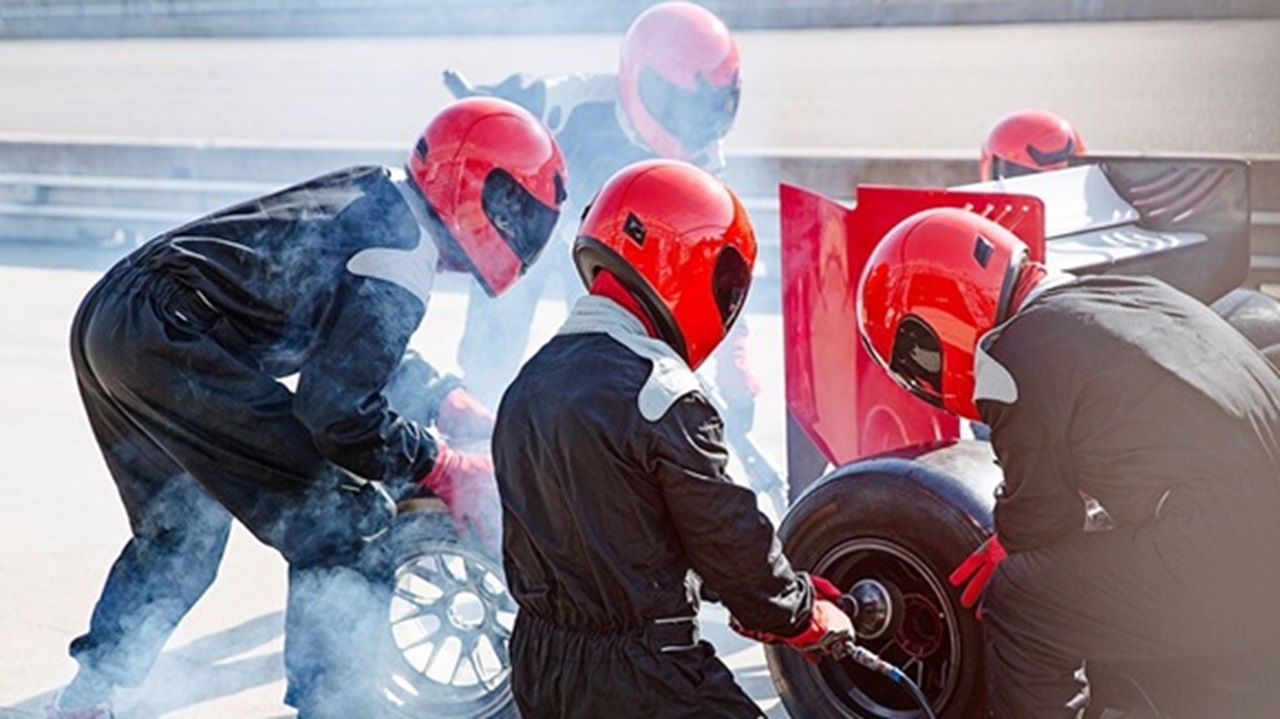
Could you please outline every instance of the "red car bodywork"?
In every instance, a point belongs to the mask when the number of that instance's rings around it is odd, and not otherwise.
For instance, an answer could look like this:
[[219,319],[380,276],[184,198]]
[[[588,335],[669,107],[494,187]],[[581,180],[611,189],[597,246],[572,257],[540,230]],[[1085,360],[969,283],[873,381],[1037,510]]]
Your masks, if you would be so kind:
[[862,269],[876,242],[895,224],[918,211],[936,207],[960,207],[982,214],[1010,229],[1027,243],[1035,260],[1044,259],[1044,205],[1040,199],[1027,195],[876,186],[859,186],[853,209],[809,190],[784,184],[780,188],[782,251],[782,280],[787,408],[802,431],[831,464],[839,466],[867,456],[912,445],[957,438],[961,430],[956,417],[925,404],[897,386],[874,361],[863,346],[857,330],[857,288]]

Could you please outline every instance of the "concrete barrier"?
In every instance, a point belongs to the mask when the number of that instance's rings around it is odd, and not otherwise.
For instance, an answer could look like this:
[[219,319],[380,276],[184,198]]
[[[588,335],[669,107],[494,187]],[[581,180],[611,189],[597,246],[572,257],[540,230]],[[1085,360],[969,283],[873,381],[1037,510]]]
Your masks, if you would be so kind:
[[[400,165],[407,151],[399,145],[297,145],[230,143],[150,143],[28,138],[0,138],[0,242],[125,251],[159,232],[204,213],[339,167],[362,164]],[[743,198],[757,228],[761,248],[762,282],[776,287],[779,262],[777,187],[782,182],[812,189],[839,200],[852,200],[858,183],[945,187],[972,182],[977,175],[977,160],[968,154],[851,153],[810,153],[761,151],[734,152],[729,159],[726,180]],[[1252,157],[1253,256],[1250,286],[1280,286],[1280,155]]]

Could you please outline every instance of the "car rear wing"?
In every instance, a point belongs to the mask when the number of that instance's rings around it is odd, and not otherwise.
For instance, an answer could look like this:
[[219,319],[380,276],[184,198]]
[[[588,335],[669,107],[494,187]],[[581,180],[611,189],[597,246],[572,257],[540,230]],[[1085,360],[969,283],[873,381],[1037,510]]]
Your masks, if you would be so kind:
[[1154,275],[1208,302],[1243,282],[1249,263],[1248,163],[1231,160],[1140,158],[1091,158],[1077,167],[1004,181],[944,189],[865,185],[857,187],[853,207],[797,186],[780,185],[782,298],[785,350],[789,480],[797,492],[828,463],[837,466],[875,454],[917,445],[952,441],[960,435],[958,419],[917,399],[891,381],[862,346],[857,329],[856,292],[862,269],[876,243],[895,224],[918,211],[936,207],[960,207],[988,217],[1016,233],[1028,246],[1032,257],[1056,268],[1079,273],[1117,272]]
[[[1035,196],[996,192],[981,192],[875,186],[858,186],[856,207],[850,208],[817,193],[785,184],[780,187],[783,311],[787,406],[790,420],[826,461],[837,466],[870,455],[912,445],[952,440],[960,435],[957,418],[922,402],[895,384],[869,355],[859,338],[856,313],[856,292],[862,269],[876,243],[893,225],[919,211],[935,207],[960,207],[988,217],[1018,234],[1028,245],[1035,259],[1044,259],[1044,204]],[[794,475],[796,464],[790,456],[795,449],[789,436],[789,469]]]
[[1047,265],[1078,274],[1122,274],[1154,276],[1208,303],[1245,282],[1250,262],[1250,209],[1249,166],[1245,161],[1225,159],[1117,157],[1075,157],[1073,168],[960,187],[954,189],[1031,194],[1046,202]]

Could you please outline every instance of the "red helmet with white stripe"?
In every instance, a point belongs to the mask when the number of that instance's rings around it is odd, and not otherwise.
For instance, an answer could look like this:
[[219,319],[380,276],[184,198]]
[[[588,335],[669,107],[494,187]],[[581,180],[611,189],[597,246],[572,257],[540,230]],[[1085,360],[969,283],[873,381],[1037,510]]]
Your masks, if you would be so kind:
[[516,104],[496,98],[476,97],[456,101],[445,107],[426,127],[407,160],[407,170],[428,206],[428,230],[439,246],[444,267],[472,273],[490,296],[497,296],[509,288],[538,257],[551,235],[567,192],[566,166],[554,137],[533,115]]
[[735,119],[740,99],[740,64],[738,48],[726,25],[713,13],[698,5],[688,2],[664,2],[648,8],[632,22],[623,40],[618,78],[620,103],[627,117],[640,137],[661,157],[692,160],[705,153],[710,145],[727,134]]
[[598,270],[608,269],[641,304],[662,339],[687,361],[691,368],[697,368],[725,337],[745,303],[757,252],[753,227],[739,199],[720,179],[690,164],[673,160],[653,160],[634,163],[609,178],[584,214],[573,253],[580,276],[589,288]]
[[1070,157],[1085,154],[1084,141],[1071,123],[1054,113],[1040,109],[1025,109],[1007,115],[999,120],[989,132],[982,146],[980,173],[983,182],[1044,171],[1065,168]]
[[975,355],[978,339],[1007,318],[1014,290],[1028,256],[1027,246],[1009,230],[985,217],[957,208],[937,208],[917,213],[897,224],[877,245],[864,268],[859,287],[858,321],[862,338],[869,351],[899,384],[925,401],[970,419],[980,420],[973,397],[975,385]]

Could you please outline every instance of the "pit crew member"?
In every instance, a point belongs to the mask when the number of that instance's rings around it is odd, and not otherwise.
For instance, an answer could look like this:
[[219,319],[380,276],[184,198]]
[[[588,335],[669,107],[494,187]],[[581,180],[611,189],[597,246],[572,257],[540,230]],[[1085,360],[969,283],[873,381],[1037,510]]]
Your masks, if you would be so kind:
[[[723,21],[707,9],[689,2],[664,2],[650,7],[635,18],[624,36],[618,73],[538,77],[516,73],[494,85],[470,85],[458,72],[446,71],[445,83],[456,96],[491,95],[518,102],[547,123],[565,152],[570,178],[567,218],[577,221],[585,204],[611,175],[632,162],[661,157],[685,160],[718,174],[724,167],[722,141],[733,125],[740,99],[740,61],[737,45]],[[523,360],[538,299],[546,293],[548,282],[562,284],[567,305],[583,293],[567,251],[551,253],[516,290],[497,300],[489,300],[473,284],[458,362],[469,388],[485,403],[493,407]],[[746,322],[739,321],[715,359],[715,386],[727,406],[726,420],[731,430],[744,434],[752,428],[759,385],[748,364]],[[567,247],[572,241],[572,221],[559,229]]]
[[[80,670],[48,710],[52,718],[109,718],[112,688],[140,684],[173,629],[214,580],[234,517],[290,565],[284,653],[289,702],[304,718],[369,716],[373,641],[385,621],[391,579],[371,557],[370,542],[386,529],[395,509],[387,492],[432,491],[444,498],[460,522],[481,522],[496,493],[487,460],[455,451],[391,408],[385,390],[425,312],[437,271],[467,271],[494,295],[516,282],[545,246],[566,193],[565,164],[552,135],[534,116],[510,102],[487,98],[458,101],[439,111],[418,139],[404,167],[362,166],[338,170],[219,211],[162,234],[112,267],[83,300],[72,327],[71,352],[84,407],[131,523],[132,536],[111,569],[85,634],[70,644]],[[296,375],[295,391],[278,380]]]
[[605,184],[582,219],[573,257],[589,294],[578,301],[559,332],[522,367],[498,408],[492,449],[504,511],[504,559],[510,590],[520,606],[511,640],[512,688],[523,717],[759,717],[761,713],[698,632],[699,596],[718,597],[745,633],[821,656],[853,637],[849,620],[806,575],[793,571],[752,492],[728,479],[722,421],[692,374],[730,330],[745,301],[756,251],[753,229],[738,199],[719,179],[687,163],[651,159],[624,168]]
[[[981,600],[991,707],[996,717],[1077,717],[1077,670],[1083,661],[1166,660],[1229,655],[1260,649],[1280,638],[1280,572],[1273,559],[1280,529],[1280,374],[1255,347],[1204,304],[1150,277],[1055,275],[1028,259],[1025,245],[1004,227],[961,209],[934,209],[909,217],[884,237],[865,268],[860,287],[859,326],[869,349],[901,385],[932,404],[987,424],[1004,477],[994,508],[995,532],[951,577],[969,606]],[[1113,530],[1085,532],[1083,493],[1098,500],[1112,518]]]

